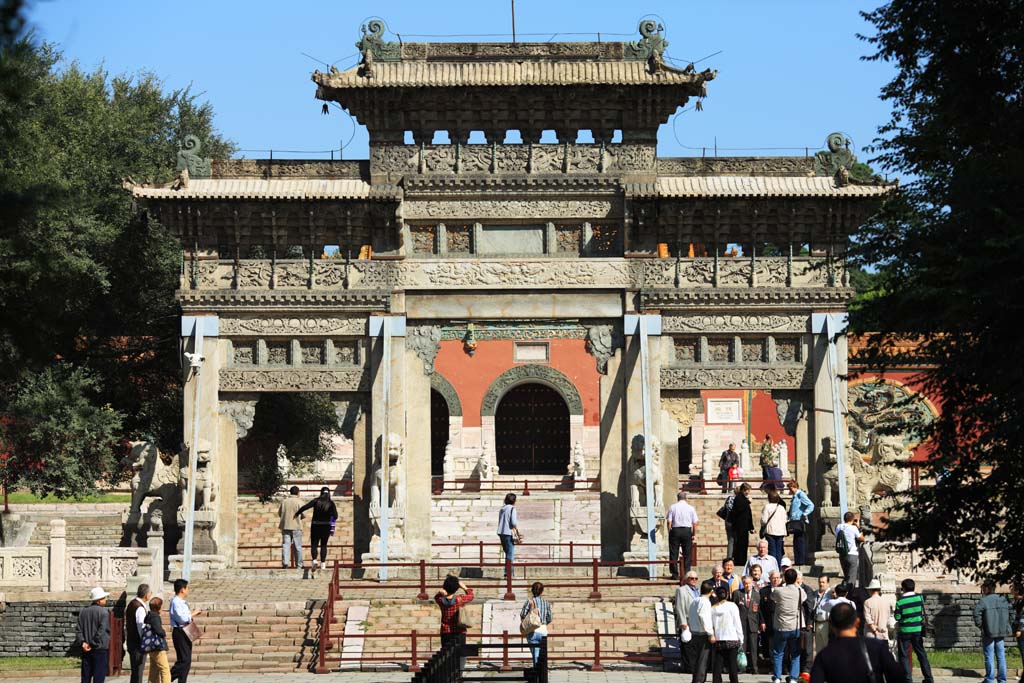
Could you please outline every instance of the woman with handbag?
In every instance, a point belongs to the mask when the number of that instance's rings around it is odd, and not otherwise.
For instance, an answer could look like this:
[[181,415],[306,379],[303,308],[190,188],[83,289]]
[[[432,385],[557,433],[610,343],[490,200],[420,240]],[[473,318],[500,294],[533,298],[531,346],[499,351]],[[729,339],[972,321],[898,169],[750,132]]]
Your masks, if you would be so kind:
[[168,647],[166,639],[166,632],[161,623],[161,612],[163,601],[160,597],[153,597],[149,604],[149,610],[145,617],[140,639],[141,650],[149,654],[150,666],[148,681],[152,683],[171,683],[171,672],[167,657]]
[[539,647],[535,647],[548,635],[547,627],[552,621],[552,611],[550,603],[541,597],[545,586],[540,582],[534,582],[531,587],[532,598],[526,601],[521,611],[521,632],[531,646],[530,650],[533,658],[534,665],[536,665],[539,657]]
[[769,547],[769,554],[774,557],[777,563],[781,563],[784,550],[784,539],[786,535],[786,527],[787,515],[785,505],[777,491],[773,488],[767,488],[768,501],[762,509],[761,520],[760,536],[768,541]]
[[[440,630],[442,647],[453,645],[464,645],[469,624],[461,607],[473,600],[474,596],[473,590],[461,582],[457,576],[449,575],[445,579],[441,590],[435,596],[435,601],[441,609]],[[464,591],[464,595],[456,595],[460,589]]]
[[790,504],[789,517],[787,524],[787,530],[793,537],[792,543],[795,565],[800,566],[807,564],[806,549],[806,528],[809,521],[809,515],[814,512],[815,506],[806,493],[801,490],[798,483],[794,480],[790,480],[787,485],[789,491],[792,497]]

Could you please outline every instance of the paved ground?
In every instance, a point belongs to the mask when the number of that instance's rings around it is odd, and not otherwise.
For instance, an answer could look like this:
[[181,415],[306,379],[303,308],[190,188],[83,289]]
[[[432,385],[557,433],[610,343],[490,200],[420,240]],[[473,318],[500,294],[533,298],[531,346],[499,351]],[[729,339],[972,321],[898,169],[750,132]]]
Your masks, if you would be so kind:
[[[344,672],[324,675],[304,673],[250,674],[230,674],[190,675],[189,683],[323,683],[327,680],[341,680],[347,683],[408,683],[413,675],[402,672]],[[690,679],[688,675],[684,678],[678,674],[643,670],[613,670],[597,673],[582,671],[562,671],[550,672],[550,683],[676,683]],[[26,683],[63,683],[78,679],[78,672],[69,672],[61,677],[25,678]],[[940,676],[935,677],[935,683],[952,683],[980,679],[980,676]],[[766,674],[758,675],[743,675],[738,678],[743,683],[768,683],[771,677]]]

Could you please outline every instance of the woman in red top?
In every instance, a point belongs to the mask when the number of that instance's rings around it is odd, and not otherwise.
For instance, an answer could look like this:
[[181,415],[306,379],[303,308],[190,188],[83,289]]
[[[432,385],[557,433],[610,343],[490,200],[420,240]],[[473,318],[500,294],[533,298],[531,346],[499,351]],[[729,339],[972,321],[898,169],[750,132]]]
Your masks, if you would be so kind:
[[[442,590],[435,595],[435,601],[441,609],[440,634],[442,647],[452,644],[465,645],[466,628],[460,625],[459,614],[462,606],[472,601],[474,596],[472,589],[461,582],[458,577],[450,575],[444,581]],[[464,595],[455,595],[460,589],[464,591]]]

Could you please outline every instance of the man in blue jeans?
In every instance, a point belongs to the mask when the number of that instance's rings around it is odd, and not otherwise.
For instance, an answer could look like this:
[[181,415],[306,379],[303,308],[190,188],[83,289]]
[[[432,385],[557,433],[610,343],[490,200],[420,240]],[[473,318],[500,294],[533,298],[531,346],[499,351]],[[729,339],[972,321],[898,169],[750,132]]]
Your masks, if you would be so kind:
[[985,581],[981,586],[982,597],[975,606],[973,613],[975,625],[981,629],[983,650],[985,665],[985,683],[1007,683],[1007,672],[1004,639],[1012,635],[1011,618],[1011,606],[1004,596],[995,595],[995,582]]
[[800,641],[802,621],[802,605],[805,598],[804,592],[797,582],[798,572],[791,568],[785,571],[784,576],[785,585],[772,590],[771,599],[774,604],[772,647],[773,676],[772,683],[781,683],[784,656],[788,653],[790,658],[789,680],[797,681],[800,673]]

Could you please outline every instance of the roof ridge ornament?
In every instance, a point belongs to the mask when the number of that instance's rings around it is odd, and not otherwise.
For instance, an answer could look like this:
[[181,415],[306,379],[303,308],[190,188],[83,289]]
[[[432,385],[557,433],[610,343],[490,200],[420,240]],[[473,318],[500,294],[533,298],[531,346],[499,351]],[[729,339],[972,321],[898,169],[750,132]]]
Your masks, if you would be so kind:
[[387,29],[385,22],[380,19],[374,19],[361,26],[363,36],[355,45],[363,57],[363,63],[365,67],[366,75],[370,75],[373,61],[383,61],[388,62],[401,61],[401,43],[390,41],[384,41],[383,37]]
[[624,49],[624,58],[628,60],[646,61],[653,59],[660,63],[662,55],[670,43],[661,35],[665,28],[662,24],[650,19],[639,21],[638,30],[642,37],[640,40],[627,43]]
[[180,173],[188,171],[185,177],[185,187],[189,178],[210,178],[212,174],[212,168],[211,159],[200,157],[201,143],[197,136],[190,134],[185,136],[177,154],[177,161],[176,170]]
[[882,179],[865,164],[860,163],[851,148],[852,140],[841,132],[832,132],[826,139],[827,150],[818,151],[814,157],[814,175],[833,177],[838,188],[851,184],[863,185],[868,184],[882,184]]

